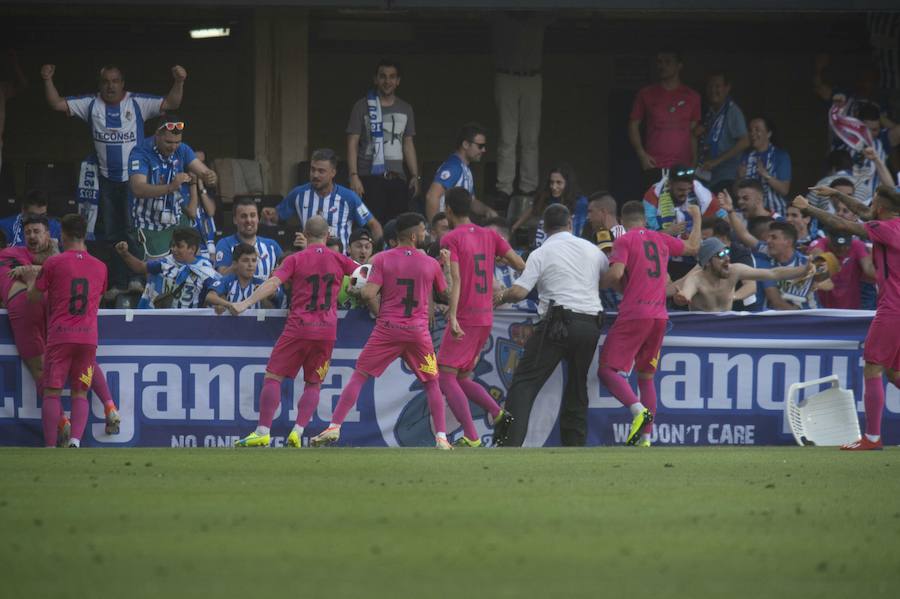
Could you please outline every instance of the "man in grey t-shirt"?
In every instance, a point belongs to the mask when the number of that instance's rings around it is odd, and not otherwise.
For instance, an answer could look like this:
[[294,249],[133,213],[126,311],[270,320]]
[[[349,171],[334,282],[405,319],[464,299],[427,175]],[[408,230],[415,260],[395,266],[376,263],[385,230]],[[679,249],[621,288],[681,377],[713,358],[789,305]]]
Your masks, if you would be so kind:
[[[419,195],[421,180],[414,143],[415,129],[415,120],[412,106],[394,94],[400,83],[400,68],[394,61],[383,59],[377,64],[373,89],[353,105],[347,127],[347,158],[350,171],[350,188],[365,200],[366,205],[380,222],[386,222],[407,211],[410,197]],[[404,162],[409,172],[408,182]]]

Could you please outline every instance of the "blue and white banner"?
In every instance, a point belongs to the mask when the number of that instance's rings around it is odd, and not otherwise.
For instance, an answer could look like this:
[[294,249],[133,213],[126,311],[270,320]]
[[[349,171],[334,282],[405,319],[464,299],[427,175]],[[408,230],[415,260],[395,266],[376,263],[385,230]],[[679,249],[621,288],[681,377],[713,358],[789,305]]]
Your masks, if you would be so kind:
[[[837,373],[844,387],[852,389],[862,412],[862,346],[872,313],[822,310],[786,313],[736,314],[673,313],[656,377],[659,405],[654,443],[678,445],[768,445],[793,443],[783,412],[786,389],[793,383]],[[284,311],[259,311],[238,317],[214,315],[211,310],[173,310],[139,311],[101,311],[98,361],[104,370],[122,419],[120,435],[105,436],[102,406],[94,400],[84,446],[226,446],[255,428],[258,412],[258,395],[269,354],[284,324]],[[379,378],[368,382],[342,430],[342,446],[431,446],[433,439],[424,391],[409,370],[398,360]],[[0,445],[41,445],[40,406],[31,377],[19,359],[5,316],[0,315]],[[497,399],[505,398],[518,359],[536,317],[532,312],[510,310],[496,312],[493,334],[476,369],[476,377]],[[330,370],[323,384],[320,404],[307,430],[313,436],[325,427],[374,323],[365,311],[343,312]],[[590,406],[588,444],[622,444],[631,417],[598,381],[595,374],[589,380]],[[557,417],[564,384],[564,370],[561,366],[546,384],[534,407],[526,445],[558,445]],[[281,445],[296,416],[296,400],[303,386],[302,376],[286,383],[273,427],[273,445]],[[889,384],[883,428],[885,443],[900,444],[900,390]],[[472,404],[473,415],[486,443],[492,440],[487,416]],[[454,436],[462,434],[448,409],[448,424]],[[438,345],[444,329],[440,326],[433,337]]]

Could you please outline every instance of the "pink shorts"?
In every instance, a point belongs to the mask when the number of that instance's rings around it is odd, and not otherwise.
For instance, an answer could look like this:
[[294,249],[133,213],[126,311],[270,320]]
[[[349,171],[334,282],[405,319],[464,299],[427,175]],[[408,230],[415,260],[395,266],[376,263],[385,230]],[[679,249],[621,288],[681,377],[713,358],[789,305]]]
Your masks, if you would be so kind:
[[900,328],[900,318],[893,316],[880,316],[876,314],[871,324],[865,341],[863,355],[866,362],[876,364],[895,371],[900,370],[900,336],[898,332]]
[[655,372],[667,326],[667,319],[647,319],[621,320],[617,319],[608,332],[598,360],[600,366],[607,366],[619,371],[628,372],[634,367],[640,372]]
[[464,372],[473,370],[491,333],[492,326],[462,326],[465,334],[461,339],[454,338],[448,329],[446,329],[438,352],[437,362],[441,366],[446,366]]
[[48,346],[45,354],[44,387],[54,389],[64,389],[68,380],[70,389],[73,393],[80,392],[86,392],[91,386],[94,373],[97,345],[64,343]]
[[379,323],[374,329],[357,360],[356,369],[372,376],[380,376],[389,365],[398,357],[402,357],[408,366],[422,382],[436,379],[438,375],[437,362],[430,334],[427,328],[406,329],[393,327]]
[[321,383],[326,375],[329,367],[333,348],[335,341],[331,340],[315,340],[298,338],[282,334],[278,339],[272,351],[266,370],[274,375],[294,379],[302,366],[305,382],[313,384]]
[[46,342],[46,309],[44,303],[35,304],[28,301],[27,292],[22,291],[9,300],[7,307],[10,325],[20,358],[27,360],[44,354]]

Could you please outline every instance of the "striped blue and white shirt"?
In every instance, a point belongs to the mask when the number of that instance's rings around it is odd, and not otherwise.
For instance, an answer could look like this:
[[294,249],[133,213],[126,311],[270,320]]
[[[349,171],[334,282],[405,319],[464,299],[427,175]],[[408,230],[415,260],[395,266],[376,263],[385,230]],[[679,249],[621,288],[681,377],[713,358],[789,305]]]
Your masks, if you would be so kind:
[[176,261],[173,256],[169,255],[162,259],[147,262],[148,280],[138,306],[139,310],[157,307],[154,302],[157,297],[171,292],[173,295],[170,308],[197,308],[202,307],[207,292],[212,284],[220,278],[210,261],[197,256],[192,263],[187,264]]
[[[582,231],[587,220],[588,199],[584,196],[579,196],[575,201],[574,208],[572,212],[572,234],[577,237],[581,237]],[[540,247],[547,238],[546,232],[543,227],[543,219],[540,219],[535,234],[535,248]],[[551,197],[549,204],[561,203],[559,199]]]
[[[177,173],[188,172],[188,166],[197,158],[188,144],[181,143],[170,157],[163,157],[155,147],[155,138],[148,138],[132,150],[129,160],[129,175],[142,174],[146,176],[148,185],[168,185]],[[183,184],[177,191],[154,198],[136,198],[129,188],[129,199],[133,228],[160,231],[175,226],[180,220],[182,205],[190,201],[190,196],[184,196],[189,187]]]
[[[259,277],[253,277],[246,286],[242,287],[239,279],[236,274],[230,274],[211,284],[208,290],[214,292],[220,297],[232,303],[243,301],[249,298],[258,287],[263,284],[265,280]],[[275,295],[269,299],[275,307],[280,307],[283,302],[283,289],[279,287]],[[253,309],[257,309],[261,307],[258,301],[250,307]]]
[[[456,187],[460,187],[464,188],[474,197],[474,178],[468,165],[460,158],[458,154],[454,153],[438,168],[435,175],[434,182],[439,184],[446,190]],[[439,211],[445,210],[445,200],[442,194],[439,204]]]
[[[283,253],[282,249],[276,241],[264,237],[256,236],[255,246],[259,257],[255,274],[264,280],[270,277],[275,270],[277,260]],[[233,249],[243,241],[235,234],[222,238],[216,245],[215,263],[217,268],[230,266],[233,262],[232,255]]]
[[128,180],[128,157],[135,146],[144,140],[144,122],[160,115],[163,98],[159,96],[126,92],[120,104],[107,104],[97,95],[66,97],[69,113],[87,122],[90,126],[101,175],[110,181],[123,182]]
[[294,216],[298,217],[302,227],[311,216],[320,215],[325,218],[329,226],[329,234],[339,238],[345,248],[349,247],[349,237],[354,223],[360,227],[366,225],[373,218],[369,210],[358,195],[348,188],[334,184],[330,193],[320,197],[312,188],[310,183],[292,189],[277,207],[278,216],[282,220],[287,220]]

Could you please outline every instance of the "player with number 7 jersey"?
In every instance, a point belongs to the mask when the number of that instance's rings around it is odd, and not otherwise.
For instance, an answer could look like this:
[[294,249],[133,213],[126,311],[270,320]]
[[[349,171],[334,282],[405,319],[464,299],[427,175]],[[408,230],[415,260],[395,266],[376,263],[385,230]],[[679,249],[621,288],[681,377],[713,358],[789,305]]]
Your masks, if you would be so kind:
[[107,268],[105,264],[88,253],[84,242],[87,226],[84,217],[71,213],[62,219],[62,235],[65,252],[46,259],[38,277],[29,285],[28,300],[37,304],[46,293],[49,312],[46,343],[42,421],[46,446],[52,447],[56,445],[58,423],[60,416],[60,395],[68,380],[72,398],[72,425],[70,445],[78,448],[86,426],[89,408],[86,395],[92,383],[98,340],[98,327],[97,318],[100,301],[107,285]]
[[[370,376],[379,377],[396,358],[402,357],[410,369],[423,384],[432,418],[438,449],[450,449],[446,436],[443,396],[438,385],[438,366],[429,330],[429,301],[433,289],[442,294],[446,293],[446,284],[442,270],[437,261],[417,249],[425,237],[424,217],[416,213],[404,213],[397,217],[398,246],[374,256],[367,283],[362,292],[362,298],[378,315],[376,325],[360,354],[351,380],[343,390],[328,428],[310,441],[314,446],[335,443],[340,438],[340,428],[349,411],[355,404],[362,387]],[[380,308],[378,297],[380,291]]]
[[[623,294],[616,319],[609,331],[599,356],[599,378],[613,395],[631,411],[633,418],[626,445],[650,446],[651,424],[655,416],[657,400],[654,377],[668,320],[666,301],[669,256],[696,255],[700,245],[701,216],[698,206],[691,204],[688,209],[692,219],[692,229],[689,239],[684,241],[667,233],[647,229],[644,208],[641,202],[631,201],[622,206],[622,220],[627,232],[614,242],[609,269],[599,287],[620,289]],[[640,399],[635,395],[626,378],[633,367],[637,370]]]

